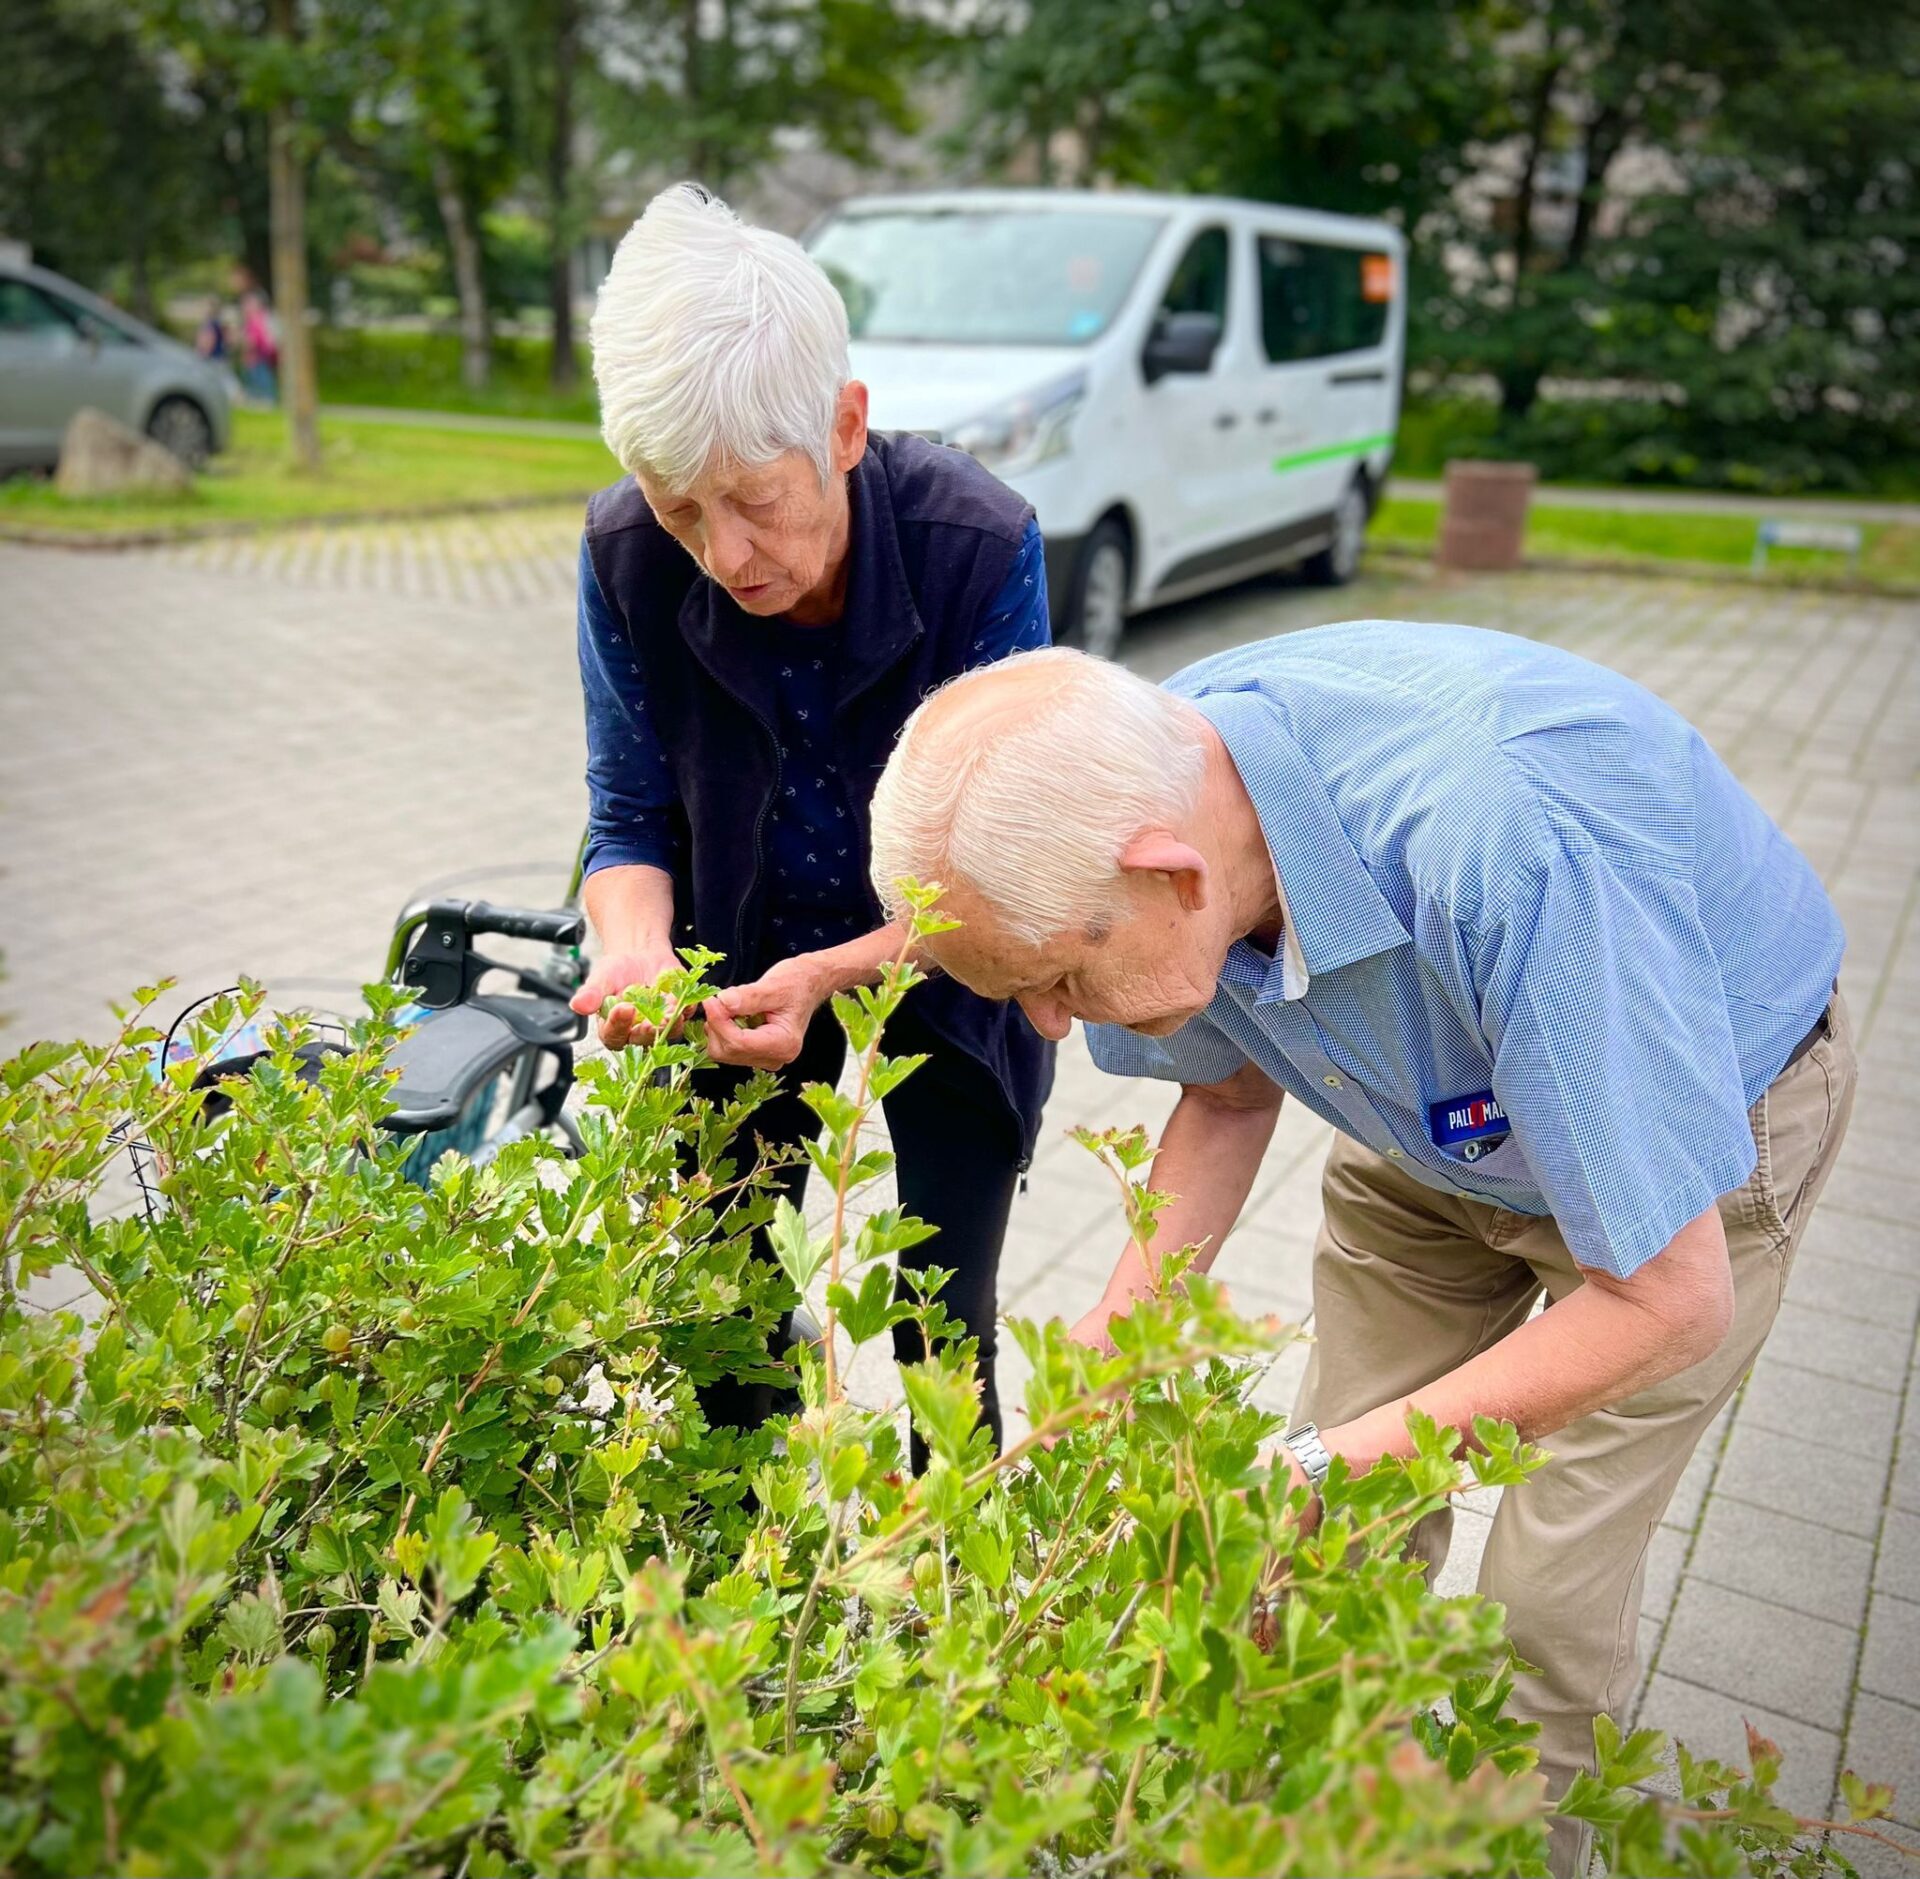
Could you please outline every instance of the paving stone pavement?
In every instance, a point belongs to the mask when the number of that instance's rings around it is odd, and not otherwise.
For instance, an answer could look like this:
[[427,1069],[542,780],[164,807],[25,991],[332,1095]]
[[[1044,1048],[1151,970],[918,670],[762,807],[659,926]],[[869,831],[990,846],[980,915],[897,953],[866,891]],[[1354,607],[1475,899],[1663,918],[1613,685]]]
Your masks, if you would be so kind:
[[[582,743],[569,596],[579,516],[560,509],[402,527],[318,529],[125,555],[0,548],[0,1047],[104,1028],[108,1000],[165,971],[199,992],[251,972],[284,998],[341,1003],[377,968],[399,903],[429,885],[541,902],[560,892],[582,815]],[[1920,670],[1920,604],[1660,580],[1532,575],[1448,583],[1406,568],[1336,594],[1262,582],[1140,622],[1128,658],[1156,677],[1218,647],[1331,619],[1382,616],[1470,621],[1549,639],[1630,673],[1689,715],[1821,870],[1850,931],[1845,977],[1865,1066],[1851,1136],[1763,1357],[1689,1468],[1648,1556],[1638,1720],[1681,1732],[1699,1752],[1738,1756],[1746,1717],[1788,1749],[1788,1796],[1823,1810],[1841,1766],[1899,1783],[1898,1831],[1920,1845],[1920,1226]],[[1096,1296],[1118,1247],[1117,1208],[1107,1177],[1064,1137],[1071,1124],[1161,1123],[1173,1092],[1100,1076],[1076,1041],[1065,1050],[1042,1149],[1014,1217],[1001,1278],[1005,1312],[1076,1317]],[[1290,1108],[1219,1270],[1249,1307],[1305,1317],[1325,1126]],[[1445,1585],[1471,1583],[1495,1497],[1464,1505]],[[1285,1411],[1305,1360],[1295,1345],[1256,1386],[1261,1403]],[[892,1400],[892,1371],[880,1358],[853,1378],[865,1400]],[[1022,1360],[1003,1337],[1003,1395],[1019,1428]]]

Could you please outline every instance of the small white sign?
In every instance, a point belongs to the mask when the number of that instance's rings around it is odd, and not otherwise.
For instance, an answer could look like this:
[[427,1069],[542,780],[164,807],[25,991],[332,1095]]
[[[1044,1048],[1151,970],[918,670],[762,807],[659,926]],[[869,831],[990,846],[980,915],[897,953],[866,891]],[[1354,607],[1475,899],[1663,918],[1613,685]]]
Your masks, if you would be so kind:
[[1847,554],[1852,565],[1857,567],[1863,543],[1863,533],[1858,525],[1793,519],[1763,521],[1758,530],[1752,567],[1757,571],[1765,569],[1769,549],[1776,547],[1819,550]]

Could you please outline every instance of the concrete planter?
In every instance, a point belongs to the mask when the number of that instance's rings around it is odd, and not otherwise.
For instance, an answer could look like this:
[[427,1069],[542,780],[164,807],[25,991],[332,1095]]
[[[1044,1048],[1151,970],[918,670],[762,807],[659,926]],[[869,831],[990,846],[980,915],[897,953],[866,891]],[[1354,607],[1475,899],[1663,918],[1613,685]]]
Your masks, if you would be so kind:
[[1521,566],[1528,508],[1538,474],[1532,464],[1458,459],[1446,464],[1443,513],[1436,555],[1439,567],[1479,571],[1508,571]]

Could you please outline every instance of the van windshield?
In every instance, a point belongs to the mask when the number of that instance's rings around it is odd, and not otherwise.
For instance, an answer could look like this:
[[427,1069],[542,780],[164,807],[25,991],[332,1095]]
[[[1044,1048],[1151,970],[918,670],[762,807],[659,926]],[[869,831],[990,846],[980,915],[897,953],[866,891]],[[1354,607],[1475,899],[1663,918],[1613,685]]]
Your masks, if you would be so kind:
[[851,335],[856,340],[996,345],[1082,345],[1097,337],[1113,319],[1164,220],[1156,215],[1117,212],[928,207],[857,211],[838,216],[820,229],[810,247],[847,304]]

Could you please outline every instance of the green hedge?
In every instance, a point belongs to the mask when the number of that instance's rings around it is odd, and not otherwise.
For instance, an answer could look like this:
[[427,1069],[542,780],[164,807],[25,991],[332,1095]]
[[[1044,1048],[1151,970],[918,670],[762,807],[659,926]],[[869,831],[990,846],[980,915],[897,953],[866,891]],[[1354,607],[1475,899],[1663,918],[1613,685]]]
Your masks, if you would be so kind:
[[[1524,1731],[1501,1713],[1516,1668],[1494,1606],[1435,1595],[1401,1549],[1410,1526],[1464,1483],[1520,1484],[1536,1458],[1491,1424],[1464,1466],[1448,1432],[1420,1426],[1418,1459],[1329,1480],[1322,1522],[1270,1486],[1259,1455],[1276,1422],[1244,1401],[1249,1375],[1292,1333],[1236,1318],[1217,1288],[1166,1260],[1161,1298],[1124,1321],[1113,1357],[1069,1345],[1060,1327],[1019,1324],[1031,1433],[997,1458],[977,1422],[970,1346],[944,1346],[901,1376],[933,1465],[911,1479],[897,1417],[849,1401],[837,1366],[806,1350],[770,1365],[767,1328],[800,1291],[822,1292],[841,1359],[912,1317],[941,1345],[938,1302],[894,1302],[891,1255],[926,1230],[888,1210],[825,1237],[767,1198],[743,1132],[767,1079],[723,1109],[691,1095],[699,1035],[586,1065],[585,1158],[522,1142],[482,1169],[449,1156],[422,1190],[380,1132],[394,994],[378,989],[347,1050],[304,1077],[290,1029],[217,1118],[192,1079],[237,1012],[209,1011],[189,1062],[152,1076],[149,991],[113,1046],[35,1046],[0,1078],[0,1741],[0,1865],[20,1874],[1369,1873],[1542,1872],[1545,1812]],[[1752,1778],[1683,1758],[1680,1807],[1642,1795],[1660,1739],[1602,1734],[1603,1770],[1570,1798],[1619,1872],[1837,1871],[1770,1795],[1774,1753],[1762,1743]],[[879,1051],[879,1028],[911,976],[897,970],[884,989],[837,1003],[862,1075],[852,1097],[816,1086],[824,1171],[844,1195],[886,1168],[857,1138],[871,1100],[914,1067]],[[706,1427],[695,1386],[722,1374],[791,1376],[806,1406],[749,1437]],[[1156,1214],[1138,1132],[1089,1138],[1143,1242]],[[131,1138],[150,1150],[161,1193],[152,1211],[104,1218],[97,1195]],[[22,1288],[57,1265],[84,1273],[102,1302],[95,1320],[31,1310]],[[657,1021],[704,991],[692,973],[641,999]],[[771,1218],[780,1268],[749,1258],[750,1232]]]
[[1494,402],[1443,393],[1410,394],[1404,404],[1394,466],[1406,476],[1438,477],[1450,457],[1509,459],[1534,462],[1544,480],[1575,484],[1698,488],[1766,496],[1805,493],[1920,498],[1920,452],[1864,423],[1714,427],[1680,407],[1640,400],[1542,400],[1524,420],[1504,419]]

